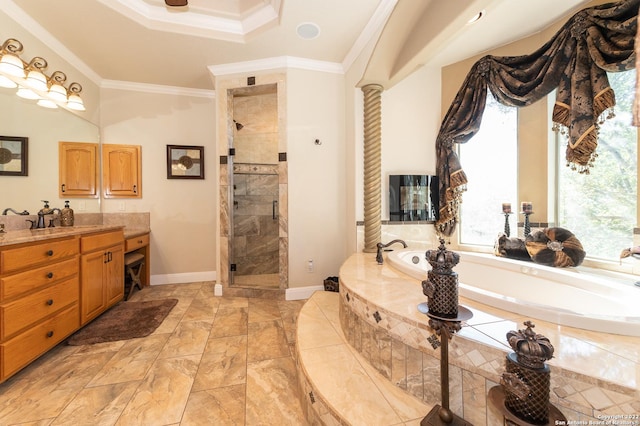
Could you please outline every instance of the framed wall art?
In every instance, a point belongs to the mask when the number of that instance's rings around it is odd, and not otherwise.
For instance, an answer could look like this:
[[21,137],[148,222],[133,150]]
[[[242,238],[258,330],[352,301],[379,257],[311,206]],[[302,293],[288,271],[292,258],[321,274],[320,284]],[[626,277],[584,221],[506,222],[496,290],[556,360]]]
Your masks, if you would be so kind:
[[28,176],[28,137],[0,136],[0,175],[19,176]]
[[204,146],[173,145],[167,145],[167,179],[204,179]]

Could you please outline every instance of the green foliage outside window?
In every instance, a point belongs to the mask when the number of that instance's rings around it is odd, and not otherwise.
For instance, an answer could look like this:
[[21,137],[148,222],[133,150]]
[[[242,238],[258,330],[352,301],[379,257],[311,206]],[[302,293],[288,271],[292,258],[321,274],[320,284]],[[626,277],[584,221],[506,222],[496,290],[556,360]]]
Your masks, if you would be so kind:
[[563,160],[567,142],[566,136],[558,134],[558,143],[559,169],[558,174],[558,226],[568,229],[573,232],[583,245],[588,257],[606,259],[618,259],[623,248],[632,246],[633,229],[636,225],[637,183],[637,129],[631,125],[633,100],[635,91],[635,70],[607,75],[616,95],[615,117],[607,120],[600,127],[597,152],[598,156],[589,174],[580,174],[566,167]]

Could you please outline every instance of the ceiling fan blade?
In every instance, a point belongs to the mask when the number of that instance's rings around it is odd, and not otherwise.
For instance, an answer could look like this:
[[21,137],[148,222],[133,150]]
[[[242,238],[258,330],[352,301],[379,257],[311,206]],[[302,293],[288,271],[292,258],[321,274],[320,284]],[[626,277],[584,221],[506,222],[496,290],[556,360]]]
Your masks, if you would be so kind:
[[178,6],[176,7],[183,6],[187,6],[188,4],[188,0],[165,0],[166,5],[169,6]]

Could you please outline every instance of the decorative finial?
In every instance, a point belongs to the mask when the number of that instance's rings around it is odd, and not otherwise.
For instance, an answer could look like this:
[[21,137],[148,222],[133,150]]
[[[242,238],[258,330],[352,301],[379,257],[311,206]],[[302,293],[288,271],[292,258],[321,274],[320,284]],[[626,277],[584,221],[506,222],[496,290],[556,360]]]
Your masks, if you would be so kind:
[[532,329],[536,326],[530,320],[523,322],[527,329],[515,331],[509,331],[506,335],[508,342],[517,355],[518,362],[526,367],[537,369],[544,368],[545,361],[553,358],[554,348],[547,337],[540,334],[536,334]]
[[440,247],[436,250],[426,250],[426,258],[432,267],[434,272],[444,274],[451,273],[453,267],[459,263],[460,255],[446,249],[444,238],[440,238]]

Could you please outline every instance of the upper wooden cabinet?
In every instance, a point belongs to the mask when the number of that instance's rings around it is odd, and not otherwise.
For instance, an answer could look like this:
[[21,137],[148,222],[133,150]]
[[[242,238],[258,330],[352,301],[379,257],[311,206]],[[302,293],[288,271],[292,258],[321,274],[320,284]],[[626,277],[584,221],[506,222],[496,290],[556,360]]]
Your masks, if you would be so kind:
[[141,147],[136,145],[102,144],[102,151],[103,181],[103,194],[105,198],[141,198],[142,194],[141,187]]
[[68,142],[59,142],[59,195],[61,198],[70,197],[85,197],[96,198],[99,196],[98,182],[98,169],[97,165],[98,151],[98,143]]

